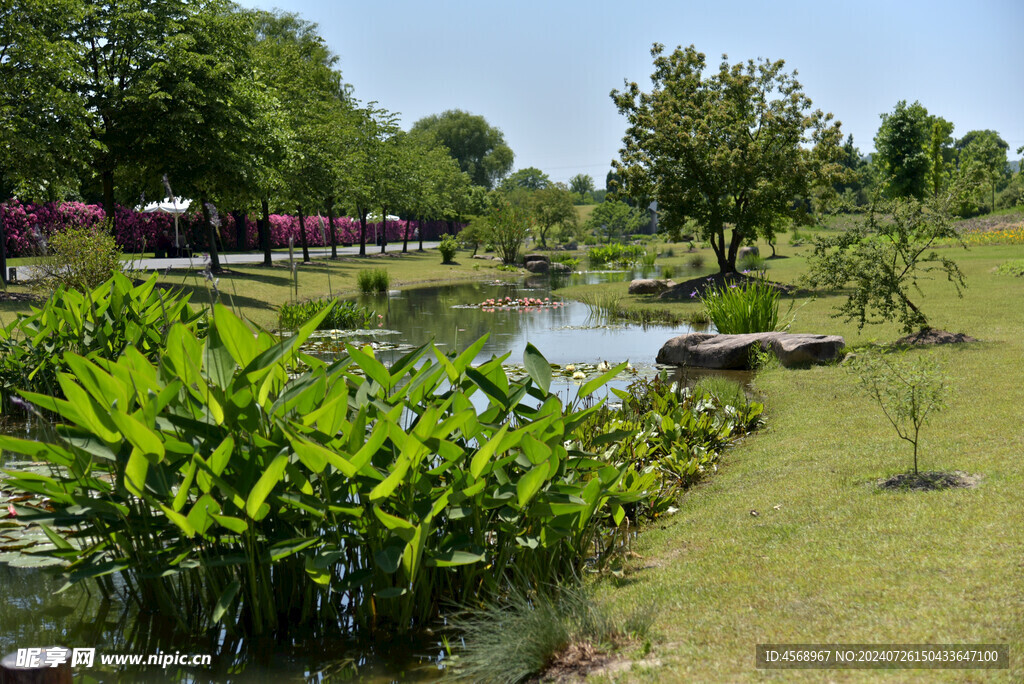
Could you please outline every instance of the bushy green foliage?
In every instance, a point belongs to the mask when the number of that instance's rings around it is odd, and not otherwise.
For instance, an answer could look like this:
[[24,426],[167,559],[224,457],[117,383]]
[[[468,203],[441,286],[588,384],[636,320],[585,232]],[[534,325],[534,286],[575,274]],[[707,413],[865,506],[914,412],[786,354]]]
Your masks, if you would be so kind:
[[639,245],[624,245],[620,243],[612,243],[591,248],[588,252],[588,259],[592,267],[613,266],[630,266],[642,259],[646,253],[644,247]]
[[[52,545],[27,550],[38,557],[61,559],[72,583],[95,579],[107,593],[115,590],[110,573],[118,572],[118,590],[141,607],[176,620],[181,629],[195,634],[218,622],[244,633],[268,633],[295,624],[334,629],[347,625],[404,631],[433,619],[443,602],[464,603],[501,592],[512,579],[534,586],[558,583],[580,571],[605,520],[646,495],[617,468],[578,450],[570,442],[599,405],[578,412],[549,391],[551,366],[531,345],[523,358],[528,377],[510,382],[499,358],[471,367],[487,338],[451,358],[432,346],[423,346],[386,368],[368,348],[347,347],[348,357],[331,365],[300,352],[300,346],[330,311],[324,310],[285,341],[252,329],[225,307],[215,304],[209,337],[205,341],[180,322],[170,327],[163,353],[153,361],[131,346],[115,360],[63,356],[70,371],[57,377],[68,400],[24,392],[23,398],[60,417],[65,426],[40,442],[0,435],[0,448],[53,464],[52,475],[10,472],[7,487],[49,499],[52,512],[40,517]],[[580,387],[582,401],[623,367],[618,367]],[[478,392],[487,405],[477,409],[469,397]]]
[[705,258],[703,254],[698,253],[694,253],[687,258],[687,264],[694,270],[701,270],[704,266],[705,262]]
[[1014,259],[1002,263],[996,270],[996,275],[1006,275],[1018,277],[1024,277],[1024,259]]
[[113,273],[129,273],[126,263],[121,260],[122,253],[113,236],[101,227],[91,228],[67,227],[50,236],[45,255],[39,257],[32,265],[37,274],[36,286],[47,291],[53,291],[60,287],[83,291],[91,290],[111,278]]
[[739,334],[774,331],[779,321],[778,315],[780,293],[777,288],[762,280],[754,280],[719,288],[709,289],[700,299],[705,311],[720,334]]
[[851,359],[850,367],[869,396],[874,399],[900,438],[913,445],[913,473],[918,475],[918,451],[920,430],[930,416],[943,408],[946,390],[938,364],[931,358],[919,355],[911,356],[906,353],[880,353],[864,352]]
[[319,329],[357,329],[369,327],[373,322],[375,312],[350,301],[344,301],[328,298],[321,298],[303,302],[282,304],[279,310],[279,330],[295,330],[316,316],[325,309],[331,307],[329,312],[320,322]]
[[29,315],[19,315],[17,319],[0,329],[0,403],[7,410],[15,390],[27,390],[61,396],[63,386],[58,383],[59,374],[67,371],[66,353],[76,354],[95,361],[115,359],[130,348],[150,359],[157,359],[165,347],[165,334],[172,324],[180,323],[199,335],[205,331],[204,312],[191,309],[188,294],[171,294],[157,287],[157,275],[137,287],[126,277],[118,273],[99,286],[85,293],[60,286],[40,308],[33,307]]
[[604,451],[604,459],[615,466],[627,466],[624,480],[658,493],[625,508],[637,517],[663,512],[673,501],[677,490],[690,486],[713,468],[719,454],[731,440],[756,426],[763,407],[758,403],[748,401],[742,393],[721,398],[701,389],[690,390],[659,376],[651,380],[639,379],[625,391],[612,388],[612,392],[623,402],[620,411],[600,408],[590,421],[581,445],[587,450]]
[[768,262],[765,258],[753,253],[748,253],[740,260],[737,266],[741,272],[761,272],[767,270],[768,266]]
[[674,277],[675,273],[675,268],[670,265],[664,265],[661,269],[661,274],[662,278],[666,279],[670,279]]
[[442,235],[438,248],[442,256],[442,264],[448,264],[453,263],[458,247],[458,243],[454,237],[447,233]]
[[525,210],[503,199],[499,198],[487,218],[487,222],[490,228],[489,238],[496,254],[502,261],[506,265],[518,263],[523,243],[529,233],[530,225],[530,219]]
[[965,244],[950,222],[948,209],[940,203],[925,204],[911,197],[893,201],[873,209],[867,222],[858,224],[836,236],[823,236],[815,238],[813,254],[808,258],[808,272],[802,279],[810,286],[838,289],[853,285],[845,303],[839,306],[835,316],[858,322],[860,328],[867,324],[897,320],[908,334],[928,327],[926,314],[909,298],[913,291],[919,291],[918,280],[932,273],[944,274],[960,297],[964,281],[960,269],[952,259],[933,250],[935,244],[943,238]]
[[365,294],[385,293],[389,290],[390,282],[390,277],[388,271],[382,268],[376,268],[374,269],[366,269],[360,270],[357,274],[357,284],[361,292]]

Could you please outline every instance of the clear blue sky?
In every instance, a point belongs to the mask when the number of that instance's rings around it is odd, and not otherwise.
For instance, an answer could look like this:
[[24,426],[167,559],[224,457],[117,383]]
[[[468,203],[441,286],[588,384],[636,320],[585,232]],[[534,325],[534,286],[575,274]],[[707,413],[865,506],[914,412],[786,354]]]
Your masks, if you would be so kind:
[[515,168],[535,166],[562,181],[579,172],[591,174],[599,189],[621,143],[625,125],[608,95],[626,79],[649,87],[651,43],[696,46],[714,67],[724,52],[732,62],[761,57],[785,60],[817,107],[833,113],[863,153],[871,152],[881,113],[891,111],[899,99],[918,100],[931,112],[954,122],[956,138],[973,129],[995,129],[1010,145],[1009,159],[1024,142],[1024,2],[1016,0],[962,2],[889,0],[848,0],[841,2],[734,1],[592,2],[457,0],[411,1],[241,0],[242,5],[294,12],[318,24],[357,97],[399,113],[404,129],[423,116],[457,107],[483,116],[502,131],[516,155]]

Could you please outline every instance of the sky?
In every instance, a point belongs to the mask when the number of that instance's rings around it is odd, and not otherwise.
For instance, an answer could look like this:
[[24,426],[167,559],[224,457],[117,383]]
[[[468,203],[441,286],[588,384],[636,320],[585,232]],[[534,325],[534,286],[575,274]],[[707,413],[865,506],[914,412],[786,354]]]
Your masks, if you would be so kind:
[[699,2],[491,0],[239,0],[244,6],[293,12],[319,25],[321,34],[339,58],[338,67],[358,98],[397,113],[405,130],[423,116],[458,108],[480,115],[503,132],[515,155],[515,168],[538,167],[558,182],[580,173],[590,174],[601,189],[612,160],[617,157],[626,124],[608,94],[630,80],[650,91],[651,44],[662,43],[669,49],[693,44],[715,69],[724,53],[732,63],[760,58],[784,59],[818,109],[833,113],[863,153],[872,152],[881,114],[892,111],[899,100],[920,101],[931,113],[953,122],[955,138],[975,129],[994,129],[1010,144],[1009,160],[1024,141],[1024,3],[1019,0],[929,1],[819,0],[815,2],[703,0]]

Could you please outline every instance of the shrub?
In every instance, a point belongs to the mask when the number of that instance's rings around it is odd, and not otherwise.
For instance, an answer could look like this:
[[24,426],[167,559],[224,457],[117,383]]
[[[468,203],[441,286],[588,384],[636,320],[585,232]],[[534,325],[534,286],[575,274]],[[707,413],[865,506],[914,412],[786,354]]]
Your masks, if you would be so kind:
[[199,335],[206,334],[205,313],[191,309],[188,294],[170,294],[156,287],[157,275],[137,287],[123,275],[118,273],[96,288],[86,293],[59,287],[41,308],[35,308],[0,329],[0,405],[7,409],[16,389],[62,396],[61,374],[70,370],[65,355],[76,354],[95,361],[116,359],[129,348],[150,359],[157,359],[165,348],[167,328],[178,322]]
[[600,267],[608,265],[619,266],[631,266],[645,256],[646,253],[642,245],[625,245],[618,243],[611,243],[606,245],[591,248],[588,252],[588,258],[592,267]]
[[298,303],[284,303],[279,310],[279,330],[295,330],[316,316],[325,309],[332,307],[329,312],[321,321],[318,329],[355,329],[368,328],[372,323],[375,315],[374,311],[360,306],[353,302],[327,298],[321,298]]
[[673,266],[669,265],[664,265],[661,269],[661,276],[666,279],[671,279],[675,274],[675,270]]
[[703,254],[696,253],[691,255],[687,258],[687,263],[692,269],[697,271],[701,270],[704,266],[705,262],[705,258]]
[[1001,264],[996,270],[996,275],[1006,275],[1018,277],[1024,277],[1024,259],[1008,260]]
[[495,252],[505,265],[518,263],[523,242],[529,233],[530,221],[525,211],[500,198],[488,217],[488,225],[490,226],[489,237]]
[[381,268],[367,269],[360,270],[357,274],[357,283],[360,291],[365,294],[385,293],[389,290],[390,282],[389,272],[385,269]]
[[640,261],[642,266],[651,267],[655,265],[658,254],[654,251],[649,251],[642,254]]
[[442,235],[442,237],[438,248],[442,256],[442,264],[452,264],[458,248],[458,243],[455,238],[448,234]]
[[733,284],[723,288],[709,289],[701,298],[703,308],[720,334],[740,334],[773,331],[777,328],[780,291],[763,280],[747,281],[740,285]]
[[738,264],[738,269],[742,272],[762,272],[768,269],[768,263],[766,259],[756,254],[748,253],[744,257]]
[[937,200],[927,204],[910,198],[893,201],[871,212],[867,224],[856,225],[837,236],[815,238],[813,255],[808,259],[808,272],[802,279],[809,286],[841,289],[852,283],[852,292],[833,315],[857,322],[860,329],[867,323],[898,321],[905,332],[910,333],[928,328],[927,319],[921,308],[910,300],[910,295],[919,291],[918,279],[943,274],[962,298],[963,275],[955,261],[934,251],[934,246],[941,240],[949,239],[965,246],[950,220],[948,209]]
[[61,287],[83,291],[92,290],[112,277],[113,272],[127,273],[126,263],[121,260],[122,253],[113,236],[101,228],[67,227],[53,234],[41,255],[32,265],[38,275],[35,285],[49,292]]
[[543,672],[559,654],[570,648],[602,649],[612,647],[629,640],[644,639],[653,621],[653,610],[650,606],[625,616],[614,613],[597,603],[581,589],[563,588],[539,593],[513,590],[505,599],[488,601],[482,607],[457,614],[449,623],[450,628],[460,636],[462,644],[452,659],[451,673],[459,680],[495,684],[524,681]]
[[[368,348],[347,347],[347,358],[331,365],[299,351],[326,309],[285,341],[253,329],[218,303],[206,343],[180,323],[172,326],[161,358],[150,361],[132,346],[112,362],[65,355],[71,372],[59,377],[69,401],[24,392],[22,396],[60,417],[64,439],[51,430],[41,442],[0,435],[0,448],[57,465],[50,474],[13,473],[4,487],[48,499],[53,529],[47,527],[47,543],[24,549],[32,558],[62,560],[70,583],[95,580],[105,593],[119,591],[137,606],[173,618],[184,632],[199,633],[220,622],[231,632],[267,634],[294,624],[300,609],[302,624],[323,629],[349,625],[403,632],[432,620],[443,603],[467,603],[502,592],[513,579],[535,586],[558,584],[581,571],[603,520],[647,494],[622,482],[622,471],[565,445],[597,409],[568,410],[550,389],[551,366],[531,345],[523,358],[528,377],[510,381],[499,357],[470,368],[486,341],[483,337],[457,357],[425,345],[386,367]],[[583,384],[578,397],[585,401],[611,374]],[[487,396],[484,406],[476,407],[471,397]]]
[[920,430],[930,415],[944,407],[945,388],[939,366],[933,359],[921,356],[911,358],[905,353],[879,353],[868,352],[859,354],[851,360],[850,367],[869,396],[874,399],[900,438],[913,445],[913,474],[918,475],[918,451]]

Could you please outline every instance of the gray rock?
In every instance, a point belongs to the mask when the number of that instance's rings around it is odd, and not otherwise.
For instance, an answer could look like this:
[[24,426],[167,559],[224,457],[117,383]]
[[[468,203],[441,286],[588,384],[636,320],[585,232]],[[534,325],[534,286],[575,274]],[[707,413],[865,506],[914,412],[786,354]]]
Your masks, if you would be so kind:
[[554,262],[550,264],[550,269],[552,273],[568,274],[573,272],[573,269],[569,265],[562,263],[558,262]]
[[546,263],[550,263],[550,259],[547,255],[539,254],[529,254],[524,256],[524,265],[528,265],[530,263],[534,261],[541,261]]
[[757,345],[760,349],[772,351],[784,366],[788,367],[816,363],[825,363],[838,358],[846,342],[841,336],[832,336],[775,332],[765,332],[736,335],[726,335],[710,333],[692,333],[679,336],[668,341],[659,351],[656,361],[661,364],[687,366],[717,369],[738,369],[749,368],[753,348]]
[[525,262],[525,268],[532,273],[546,273],[551,269],[551,264],[546,260],[530,260]]
[[628,290],[629,294],[658,294],[666,290],[674,284],[667,280],[651,279],[636,279],[631,281]]
[[740,248],[737,254],[737,261],[741,260],[747,256],[751,255],[755,256],[759,256],[759,248],[755,245],[753,246],[745,246]]

